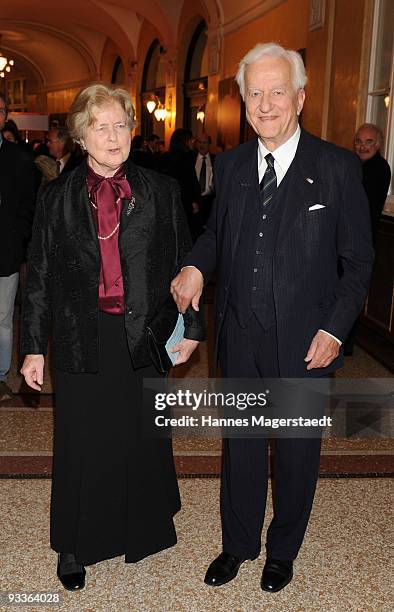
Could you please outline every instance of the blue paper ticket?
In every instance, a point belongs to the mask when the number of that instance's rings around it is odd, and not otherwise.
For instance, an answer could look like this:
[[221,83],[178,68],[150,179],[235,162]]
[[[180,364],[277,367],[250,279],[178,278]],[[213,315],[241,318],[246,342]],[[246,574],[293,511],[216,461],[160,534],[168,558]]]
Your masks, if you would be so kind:
[[184,325],[183,315],[179,313],[177,322],[173,331],[165,346],[168,354],[173,364],[174,364],[179,354],[179,351],[172,353],[170,352],[172,347],[179,343],[184,337],[185,326]]

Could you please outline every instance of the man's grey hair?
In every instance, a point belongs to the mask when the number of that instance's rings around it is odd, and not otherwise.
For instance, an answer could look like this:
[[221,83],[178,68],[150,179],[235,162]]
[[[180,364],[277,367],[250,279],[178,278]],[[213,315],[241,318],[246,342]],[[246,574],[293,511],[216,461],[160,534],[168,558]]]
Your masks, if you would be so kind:
[[365,129],[372,129],[376,132],[377,140],[380,146],[382,146],[384,141],[384,135],[382,130],[378,125],[370,123],[363,123],[357,130],[356,135],[356,137],[360,130]]
[[303,61],[301,55],[296,51],[286,49],[275,43],[259,43],[246,54],[240,62],[238,70],[235,79],[238,84],[242,98],[245,99],[245,69],[247,65],[252,64],[260,60],[264,57],[279,57],[288,61],[291,67],[292,81],[295,90],[297,91],[304,88],[307,82],[307,78]]

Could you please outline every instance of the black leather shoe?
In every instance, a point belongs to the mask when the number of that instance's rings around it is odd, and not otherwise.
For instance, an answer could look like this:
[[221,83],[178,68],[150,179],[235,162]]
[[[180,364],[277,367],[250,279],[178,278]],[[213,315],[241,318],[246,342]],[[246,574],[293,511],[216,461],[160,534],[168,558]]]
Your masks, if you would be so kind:
[[229,582],[234,578],[235,578],[241,565],[246,560],[229,554],[223,551],[210,565],[207,571],[204,581],[208,586],[220,586]]
[[85,585],[85,578],[86,572],[84,566],[76,561],[74,553],[59,553],[58,557],[57,574],[59,579],[66,590],[75,591],[83,589]]
[[277,592],[284,588],[292,580],[293,574],[293,562],[290,560],[286,561],[280,560],[276,560],[272,558],[267,558],[263,571],[261,581],[261,587],[263,591],[272,592]]

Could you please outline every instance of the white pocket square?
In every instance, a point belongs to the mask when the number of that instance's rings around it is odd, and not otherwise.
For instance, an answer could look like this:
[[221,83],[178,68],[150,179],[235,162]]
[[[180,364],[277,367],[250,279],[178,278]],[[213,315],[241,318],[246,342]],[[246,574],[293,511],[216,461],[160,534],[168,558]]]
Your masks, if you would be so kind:
[[311,211],[320,209],[325,208],[325,205],[320,204],[317,204],[310,206],[308,210]]

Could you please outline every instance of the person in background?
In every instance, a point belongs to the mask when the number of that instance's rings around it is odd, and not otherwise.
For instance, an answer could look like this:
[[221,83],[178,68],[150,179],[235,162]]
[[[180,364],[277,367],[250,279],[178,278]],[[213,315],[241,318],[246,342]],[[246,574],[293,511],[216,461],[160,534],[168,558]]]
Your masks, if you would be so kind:
[[153,155],[157,154],[159,151],[159,147],[160,139],[158,135],[152,133],[147,137],[146,142],[146,150]]
[[41,186],[57,178],[58,176],[58,166],[55,160],[51,157],[47,155],[43,154],[35,155],[33,151],[34,162],[41,174]]
[[160,143],[161,142],[159,136],[155,134],[150,134],[145,142],[145,150],[147,155],[150,159],[150,167],[157,170],[160,170],[160,166],[162,154]]
[[31,155],[32,151],[30,144],[26,143],[22,137],[16,123],[12,119],[8,119],[5,124],[3,130],[3,137],[9,141],[18,144],[20,148],[22,148],[26,153]]
[[[389,164],[381,155],[380,150],[383,143],[383,133],[377,125],[366,123],[358,128],[354,138],[354,151],[360,159],[362,164],[363,184],[368,199],[370,212],[373,244],[375,248],[380,218],[384,207],[391,180],[391,172]],[[349,357],[353,355],[357,332],[359,325],[359,318],[357,318],[345,341],[344,354]]]
[[80,153],[79,147],[75,147],[69,133],[68,129],[63,127],[57,127],[50,130],[48,134],[47,142],[50,155],[56,160],[58,174],[70,172],[82,162],[83,157]]
[[184,208],[193,240],[199,235],[200,226],[198,217],[200,194],[201,196],[200,187],[195,172],[193,150],[193,145],[194,141],[192,132],[188,129],[178,128],[173,133],[170,140],[169,151],[162,156],[160,167],[161,171],[177,180],[180,186],[182,203]]
[[43,155],[50,156],[50,155],[47,143],[47,138],[48,134],[47,132],[44,139],[38,139],[32,140],[30,144],[32,149],[33,155],[34,156]]
[[11,121],[7,121],[4,126],[3,131],[2,133],[4,138],[10,142],[17,144],[20,140],[20,135],[18,130],[13,122],[11,124]]
[[389,188],[391,179],[391,172],[389,164],[382,156],[380,151],[383,144],[383,134],[381,130],[377,125],[366,123],[359,127],[355,135],[354,142],[354,151],[360,159],[362,164],[363,180],[363,185],[366,192],[370,208],[373,238],[375,243],[380,218],[382,213]]
[[213,176],[215,156],[209,150],[211,143],[211,137],[204,133],[195,139],[195,169],[201,192],[199,216],[202,228],[206,225],[210,214],[214,197],[214,185]]
[[[28,263],[27,285],[22,330],[21,352],[26,356],[21,371],[28,385],[39,391],[43,382],[44,362],[51,330],[56,398],[51,516],[51,546],[58,554],[57,574],[64,588],[74,592],[85,586],[85,566],[123,554],[127,563],[133,563],[174,545],[177,539],[172,516],[181,508],[170,440],[143,436],[142,378],[157,377],[147,343],[147,328],[157,317],[166,324],[169,309],[178,314],[169,289],[175,271],[190,248],[191,242],[176,183],[172,179],[136,165],[130,160],[131,130],[135,127],[132,101],[128,91],[98,83],[82,89],[70,107],[68,122],[71,136],[87,153],[87,158],[71,172],[63,173],[43,189],[38,202]],[[185,363],[205,334],[200,315],[191,309],[184,316],[185,330],[184,339],[172,349],[178,353],[177,363]]]
[[31,145],[34,162],[41,174],[41,186],[58,177],[58,165],[55,159],[51,156],[46,142],[47,134],[44,140],[36,139],[31,141],[30,145]]
[[147,152],[144,146],[144,141],[142,135],[137,135],[133,137],[131,144],[130,158],[136,165],[148,168],[154,169],[154,163],[153,156]]
[[18,288],[20,268],[25,256],[26,247],[30,237],[35,205],[36,194],[39,184],[39,174],[34,165],[31,156],[17,144],[9,141],[2,136],[2,131],[6,123],[7,109],[5,98],[0,93],[0,226],[1,230],[0,249],[0,401],[4,401],[12,398],[12,391],[7,382],[7,377],[11,364],[13,341],[13,318],[16,292]]

